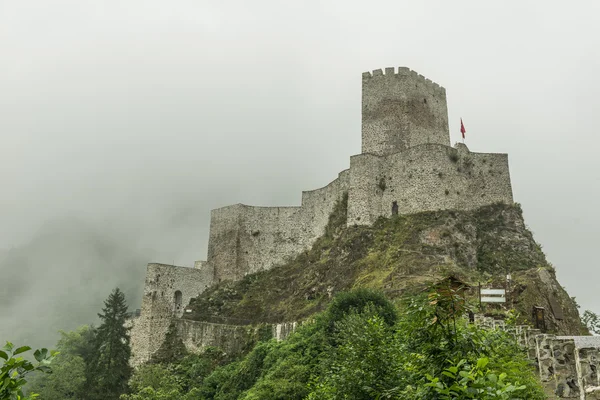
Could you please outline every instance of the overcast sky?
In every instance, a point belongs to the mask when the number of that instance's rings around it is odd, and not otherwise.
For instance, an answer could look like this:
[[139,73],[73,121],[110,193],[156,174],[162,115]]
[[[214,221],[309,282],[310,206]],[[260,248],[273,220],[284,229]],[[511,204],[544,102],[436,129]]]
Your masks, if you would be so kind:
[[[527,223],[558,272],[558,278],[583,307],[600,312],[598,246],[600,219],[600,169],[597,115],[600,109],[600,1],[584,1],[369,1],[322,1],[82,0],[0,0],[0,250],[27,246],[47,222],[66,217],[80,219],[132,249],[152,249],[140,264],[119,267],[136,269],[142,280],[147,260],[188,265],[206,257],[210,209],[239,202],[256,205],[299,205],[301,192],[323,186],[349,166],[349,157],[360,152],[361,72],[391,66],[408,66],[446,88],[453,143],[459,139],[459,117],[463,118],[467,131],[467,144],[473,152],[508,152],[515,200],[522,204]],[[35,267],[49,272],[58,283],[74,270],[51,259]],[[119,282],[106,275],[108,287]]]

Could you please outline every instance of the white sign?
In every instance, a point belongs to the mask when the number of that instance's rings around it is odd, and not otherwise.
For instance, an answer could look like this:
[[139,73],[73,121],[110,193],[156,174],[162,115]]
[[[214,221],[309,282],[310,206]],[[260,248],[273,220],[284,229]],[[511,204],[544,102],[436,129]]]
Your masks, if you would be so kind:
[[505,289],[481,289],[481,295],[498,295],[505,296]]
[[504,303],[505,301],[505,297],[482,297],[481,300],[482,303]]
[[505,297],[506,293],[505,289],[484,289],[480,289],[481,303],[505,303],[506,299]]

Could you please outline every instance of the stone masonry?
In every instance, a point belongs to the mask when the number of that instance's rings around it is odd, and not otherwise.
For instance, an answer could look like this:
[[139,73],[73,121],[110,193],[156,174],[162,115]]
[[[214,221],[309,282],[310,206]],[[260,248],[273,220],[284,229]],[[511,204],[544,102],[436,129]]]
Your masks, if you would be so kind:
[[369,225],[381,216],[388,217],[394,212],[405,214],[444,209],[468,210],[499,202],[510,204],[513,200],[507,154],[473,153],[463,143],[451,148],[445,89],[405,67],[363,73],[362,84],[362,154],[350,157],[350,168],[340,172],[337,178],[323,188],[303,192],[300,206],[280,207],[257,207],[239,204],[212,210],[207,261],[197,261],[194,269],[156,264],[148,265],[141,315],[132,326],[133,364],[145,361],[160,347],[172,318],[180,317],[190,298],[197,296],[207,287],[222,280],[239,280],[248,274],[273,268],[309,248],[324,231],[335,203],[348,193],[348,225]]
[[160,348],[172,319],[180,317],[191,298],[196,296],[212,283],[213,277],[206,274],[207,268],[188,268],[169,265],[150,263],[147,267],[146,278],[140,316],[132,321],[131,337],[132,345],[132,365],[138,365],[148,361],[152,354]]

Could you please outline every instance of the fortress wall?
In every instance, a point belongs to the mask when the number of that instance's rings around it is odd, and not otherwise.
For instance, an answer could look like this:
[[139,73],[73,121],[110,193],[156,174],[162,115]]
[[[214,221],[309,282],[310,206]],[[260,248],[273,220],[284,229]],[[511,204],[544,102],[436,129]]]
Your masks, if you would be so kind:
[[379,187],[379,183],[383,175],[379,172],[384,158],[371,154],[356,155],[351,157],[350,168],[350,188],[348,192],[348,210],[347,225],[369,225],[374,221],[383,213],[380,208],[381,204],[379,198],[383,192]]
[[348,224],[371,224],[380,216],[390,216],[392,212],[392,202],[397,201],[399,213],[404,214],[443,209],[457,209],[466,210],[497,202],[513,203],[507,154],[469,153],[465,146],[460,150],[446,146],[434,144],[428,144],[410,148],[403,152],[383,157],[368,155],[353,156],[351,163],[352,187],[349,199],[349,215]]
[[[145,361],[159,348],[163,341],[172,317],[180,317],[191,298],[196,296],[212,283],[211,273],[205,269],[199,269],[160,264],[148,263],[141,309],[141,316],[137,318],[131,331],[132,355],[132,364],[137,365]],[[181,291],[181,299],[177,307],[175,297],[176,291]]]
[[[238,354],[256,342],[264,333],[264,328],[269,329],[276,340],[284,340],[295,331],[299,324],[297,322],[276,324],[270,326],[252,326],[246,325],[242,326],[219,324],[201,321],[196,321],[181,319],[174,319],[171,321],[175,324],[177,335],[182,341],[188,351],[196,354],[202,352],[208,347],[218,347],[228,354]],[[261,335],[261,328],[263,331]]]
[[405,67],[401,67],[396,71],[394,67],[381,70],[363,73],[362,88],[362,153],[371,153],[379,155],[391,154],[415,146],[427,143],[434,143],[450,146],[448,122],[448,115],[445,89],[428,79]]
[[237,269],[239,274],[232,279],[239,279],[247,274],[269,269],[275,265],[283,262],[288,258],[295,255],[306,247],[311,236],[312,228],[305,212],[301,207],[255,207],[245,206],[239,233],[241,245],[239,249]]
[[250,326],[239,326],[209,323],[209,322],[187,320],[183,319],[174,319],[173,321],[177,329],[177,335],[182,341],[187,350],[197,354],[201,352],[207,347],[218,347],[226,353],[231,354],[239,353],[249,344],[253,342],[257,334],[257,328]]
[[303,242],[306,235],[301,207],[254,207],[239,204],[215,210],[211,213],[211,225],[209,241],[208,262],[214,269],[216,282],[223,280],[239,280],[247,274],[270,268],[273,264],[282,262],[285,257],[295,253],[298,249],[303,247]]
[[[216,283],[224,279],[231,279],[229,275],[233,275],[237,275],[238,254],[241,243],[240,235],[241,217],[244,207],[241,203],[217,209],[211,210],[210,229],[207,261],[214,269],[214,278]],[[231,274],[225,272],[231,270]]]
[[330,216],[335,206],[336,202],[342,198],[344,192],[348,192],[350,185],[350,170],[347,169],[339,173],[338,177],[326,186],[315,190],[302,192],[302,208],[308,222],[312,227],[312,235],[309,239],[311,244],[319,237],[323,235]]
[[226,279],[238,280],[247,274],[271,268],[275,265],[280,264],[311,246],[316,239],[323,234],[330,215],[336,202],[348,188],[350,180],[349,170],[340,173],[338,178],[325,187],[311,191],[303,192],[301,207],[255,207],[240,204],[213,210],[211,214],[211,225],[208,255],[208,262],[214,269],[216,282]]

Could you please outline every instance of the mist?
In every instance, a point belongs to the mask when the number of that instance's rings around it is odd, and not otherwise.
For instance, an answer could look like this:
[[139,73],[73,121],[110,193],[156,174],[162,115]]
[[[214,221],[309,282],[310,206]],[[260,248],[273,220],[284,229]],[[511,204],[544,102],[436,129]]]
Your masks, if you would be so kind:
[[301,192],[324,186],[349,166],[349,156],[360,153],[361,72],[391,66],[407,66],[446,88],[452,141],[458,141],[461,116],[467,129],[466,143],[473,152],[508,152],[515,201],[522,204],[527,223],[557,269],[559,280],[583,308],[600,311],[600,301],[595,293],[600,276],[594,246],[598,237],[600,192],[597,126],[594,117],[600,107],[598,71],[600,67],[600,4],[596,1],[562,2],[510,1],[494,4],[475,1],[373,1],[308,1],[297,4],[273,1],[172,1],[0,0],[0,281],[0,340],[50,346],[57,338],[56,331],[94,322],[104,299],[116,285],[124,290],[132,310],[140,306],[146,263],[157,262],[189,266],[206,256],[210,210],[227,204],[299,205]]

